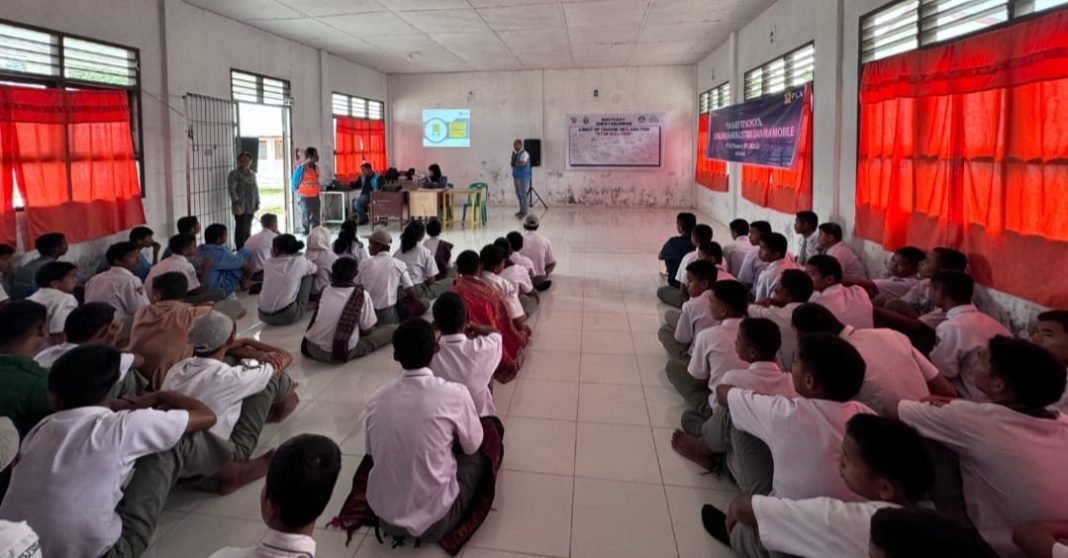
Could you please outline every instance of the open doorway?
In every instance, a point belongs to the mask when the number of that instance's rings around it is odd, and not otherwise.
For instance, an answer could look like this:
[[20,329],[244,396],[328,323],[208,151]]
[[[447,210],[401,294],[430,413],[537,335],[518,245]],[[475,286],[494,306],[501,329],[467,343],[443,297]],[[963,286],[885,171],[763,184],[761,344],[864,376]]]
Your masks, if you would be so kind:
[[289,211],[290,195],[287,178],[291,175],[292,163],[289,157],[291,138],[289,107],[245,102],[237,102],[239,150],[249,152],[252,156],[253,169],[256,173],[260,196],[260,208],[256,213],[252,228],[253,234],[259,230],[259,217],[267,212],[279,216],[279,227],[284,231],[292,231]]

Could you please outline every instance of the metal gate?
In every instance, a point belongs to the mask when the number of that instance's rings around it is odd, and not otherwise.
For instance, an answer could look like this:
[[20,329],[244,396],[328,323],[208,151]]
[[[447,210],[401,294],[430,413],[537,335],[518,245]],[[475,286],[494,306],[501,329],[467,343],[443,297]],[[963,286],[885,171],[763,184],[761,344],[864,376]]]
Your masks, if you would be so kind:
[[234,225],[231,202],[227,186],[228,173],[236,167],[237,134],[236,104],[230,100],[210,97],[190,93],[183,96],[187,121],[186,169],[187,203],[187,215],[196,215],[203,227],[215,223],[225,224],[232,235]]

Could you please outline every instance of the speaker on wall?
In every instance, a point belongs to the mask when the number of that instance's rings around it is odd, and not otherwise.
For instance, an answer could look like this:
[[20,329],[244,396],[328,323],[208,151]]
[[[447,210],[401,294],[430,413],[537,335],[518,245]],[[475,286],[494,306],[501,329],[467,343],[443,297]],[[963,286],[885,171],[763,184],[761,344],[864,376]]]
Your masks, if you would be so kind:
[[530,156],[530,163],[532,167],[539,167],[541,160],[541,139],[523,139],[523,148],[527,151]]

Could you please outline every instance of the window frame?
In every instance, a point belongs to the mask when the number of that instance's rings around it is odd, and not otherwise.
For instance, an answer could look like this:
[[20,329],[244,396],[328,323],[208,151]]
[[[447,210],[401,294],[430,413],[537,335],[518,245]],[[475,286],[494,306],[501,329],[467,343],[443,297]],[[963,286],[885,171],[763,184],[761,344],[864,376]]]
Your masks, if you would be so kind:
[[699,96],[699,115],[706,114],[732,105],[731,86],[731,82],[728,80],[706,91]]
[[[811,76],[801,84],[806,84],[814,81],[816,64],[816,55],[814,41],[810,41],[754,67],[744,73],[743,80],[743,101],[747,102],[782,92],[780,91],[772,91],[768,81],[764,76],[772,71],[772,67],[779,64],[783,65],[783,90],[800,85],[795,83],[799,76],[793,62],[793,58],[811,48]],[[751,78],[756,72],[760,72],[760,92],[751,95]]]
[[[370,120],[385,120],[385,102],[376,99],[343,93],[336,91],[332,91],[330,104],[332,117],[343,116],[355,118],[362,118]],[[339,113],[335,111],[335,97],[343,97],[347,107],[348,113]],[[355,114],[353,110],[354,105],[354,101],[362,101],[364,108],[362,116]],[[376,103],[380,108],[380,116],[376,118],[371,117],[371,107],[372,103]]]
[[[231,67],[230,72],[230,91],[232,103],[244,103],[257,104],[269,106],[288,107],[292,106],[293,102],[291,81],[289,80],[266,75],[238,68]],[[252,101],[243,98],[239,98],[234,86],[235,74],[242,74],[254,77],[256,80],[256,100]],[[266,94],[265,83],[266,79],[282,83],[282,89],[281,102],[268,102],[268,98]]]

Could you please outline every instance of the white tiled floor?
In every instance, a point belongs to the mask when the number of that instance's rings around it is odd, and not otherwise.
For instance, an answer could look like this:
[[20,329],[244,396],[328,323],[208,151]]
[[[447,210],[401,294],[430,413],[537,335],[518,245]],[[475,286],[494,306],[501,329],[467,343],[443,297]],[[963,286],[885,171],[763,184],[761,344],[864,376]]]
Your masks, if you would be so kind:
[[[726,505],[736,490],[730,484],[707,475],[672,452],[669,441],[684,406],[662,372],[666,359],[655,335],[664,307],[655,301],[659,266],[655,256],[666,237],[673,234],[675,211],[646,209],[554,208],[543,215],[542,231],[552,239],[559,263],[553,285],[531,323],[537,334],[528,359],[516,382],[495,386],[495,402],[506,427],[506,453],[493,512],[462,553],[464,558],[577,557],[729,557],[731,552],[708,537],[700,526],[699,509],[704,502]],[[363,424],[367,401],[377,387],[400,374],[387,349],[346,366],[329,366],[307,361],[297,354],[291,373],[298,382],[302,402],[296,414],[280,425],[268,425],[261,439],[261,452],[303,431],[324,434],[338,442],[344,455],[341,477],[320,526],[338,512],[364,450]],[[173,493],[147,557],[203,557],[222,545],[252,545],[265,530],[258,518],[261,481],[223,498],[180,487]],[[318,529],[319,557],[446,556],[438,547],[392,550],[361,530],[347,547],[342,532]],[[446,231],[443,236],[461,249],[478,248],[519,226],[506,207],[497,209],[486,229]],[[251,313],[239,323],[239,331],[296,352],[306,324],[266,328],[255,319],[253,299],[243,299]]]

